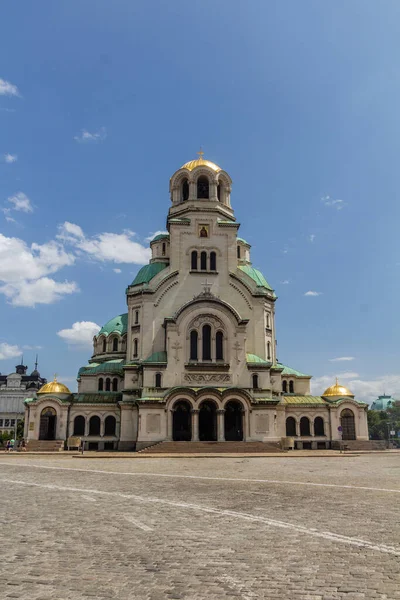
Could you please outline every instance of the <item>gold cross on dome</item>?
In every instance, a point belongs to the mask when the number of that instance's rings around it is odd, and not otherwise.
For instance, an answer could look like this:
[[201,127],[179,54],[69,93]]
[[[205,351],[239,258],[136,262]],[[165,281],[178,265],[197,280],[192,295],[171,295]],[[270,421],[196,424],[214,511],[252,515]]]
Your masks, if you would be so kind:
[[203,152],[202,147],[200,147],[200,151],[198,152],[197,153],[198,157],[199,155],[199,159],[202,159],[204,155],[204,150]]

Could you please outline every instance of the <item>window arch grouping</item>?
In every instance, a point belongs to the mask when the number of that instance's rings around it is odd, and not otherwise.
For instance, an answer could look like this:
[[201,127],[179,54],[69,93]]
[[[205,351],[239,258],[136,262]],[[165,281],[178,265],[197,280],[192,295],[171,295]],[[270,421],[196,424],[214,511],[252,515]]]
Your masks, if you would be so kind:
[[196,361],[200,360],[205,361],[224,361],[224,333],[219,329],[214,332],[210,324],[206,323],[201,327],[200,331],[193,329],[190,331],[189,340],[189,359],[192,361]]
[[191,252],[191,271],[211,271],[215,272],[217,269],[217,253],[214,251],[207,251],[203,250],[199,253],[196,249]]
[[197,198],[200,199],[209,199],[209,190],[210,186],[209,181],[207,177],[203,175],[204,176],[200,176],[197,180]]

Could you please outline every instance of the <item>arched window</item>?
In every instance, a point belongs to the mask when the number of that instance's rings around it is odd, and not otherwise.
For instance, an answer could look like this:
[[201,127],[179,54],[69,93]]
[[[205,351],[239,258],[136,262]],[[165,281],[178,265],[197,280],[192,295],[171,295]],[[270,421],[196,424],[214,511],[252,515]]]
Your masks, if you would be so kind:
[[210,270],[212,271],[216,271],[216,254],[213,250],[210,254]]
[[207,253],[204,251],[202,251],[200,257],[200,269],[203,270],[207,270]]
[[103,378],[99,378],[98,383],[98,391],[103,391],[104,387],[104,382]]
[[203,176],[202,176],[198,178],[197,183],[197,198],[200,199],[208,199],[209,197],[209,182],[207,177]]
[[311,435],[310,430],[310,420],[307,418],[309,417],[302,417],[300,420],[300,436],[309,436]]
[[267,359],[270,360],[271,360],[271,346],[270,342],[267,342]]
[[195,329],[190,332],[190,360],[198,360],[198,333]]
[[210,325],[207,324],[203,326],[202,331],[202,347],[203,353],[202,359],[205,360],[211,360],[211,329]]
[[135,324],[138,324],[139,322],[139,312],[137,309],[135,312]]
[[156,373],[155,378],[155,387],[157,388],[161,388],[161,373]]
[[102,351],[105,353],[107,349],[107,344],[106,339],[103,339],[103,347]]
[[118,338],[114,337],[116,338],[113,338],[113,350],[114,352],[118,351]]
[[241,249],[239,245],[237,247],[237,258],[240,259],[241,257]]
[[355,419],[354,414],[352,410],[348,409],[344,409],[340,415],[340,419],[342,430],[342,440],[356,440]]
[[296,422],[294,418],[295,417],[288,417],[286,420],[286,435],[289,436],[293,437],[296,436]]
[[325,435],[324,426],[324,421],[322,417],[316,417],[314,420],[314,435],[317,436],[323,436]]
[[77,436],[84,436],[85,434],[85,417],[81,416],[77,416],[74,420],[74,425],[73,434]]
[[116,421],[115,417],[110,415],[106,417],[104,425],[104,435],[109,436],[115,436],[116,432]]
[[138,355],[138,340],[136,339],[134,339],[133,346],[133,356],[135,359]]
[[293,380],[290,380],[289,383],[289,393],[294,393],[294,384]]
[[105,385],[105,391],[110,391],[111,389],[111,380],[110,378],[106,378]]
[[270,314],[268,313],[266,313],[266,324],[267,328],[270,328]]
[[287,382],[285,379],[282,383],[282,391],[283,393],[287,393]]
[[223,360],[223,333],[219,330],[216,334],[216,360]]
[[96,416],[92,416],[90,419],[89,424],[89,435],[92,436],[96,436],[100,435],[100,417]]
[[198,255],[197,251],[192,251],[191,256],[191,270],[197,270],[197,267]]
[[221,199],[221,184],[218,184],[217,189],[217,197],[220,202]]
[[252,377],[252,383],[253,389],[259,389],[258,374],[253,374]]
[[189,196],[189,183],[187,179],[184,179],[182,185],[182,193],[181,198],[182,196],[182,201],[184,201],[188,200]]
[[166,244],[164,243],[162,243],[162,256],[165,256],[166,252]]
[[117,390],[118,392],[118,380],[117,378],[113,378],[112,383],[112,391],[116,392]]

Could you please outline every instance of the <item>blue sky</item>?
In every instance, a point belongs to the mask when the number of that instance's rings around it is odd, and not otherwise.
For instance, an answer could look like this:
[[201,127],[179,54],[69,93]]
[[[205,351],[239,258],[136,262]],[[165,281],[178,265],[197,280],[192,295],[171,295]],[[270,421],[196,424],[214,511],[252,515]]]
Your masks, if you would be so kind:
[[206,156],[229,172],[233,180],[232,203],[241,226],[240,235],[251,243],[253,264],[262,270],[279,297],[276,307],[279,361],[315,376],[314,392],[320,392],[336,373],[361,398],[372,400],[380,392],[400,394],[397,341],[400,335],[397,307],[400,288],[399,218],[400,80],[398,65],[400,30],[400,4],[396,1],[377,2],[368,0],[328,3],[316,1],[206,0],[192,4],[182,0],[135,2],[131,0],[15,1],[1,3],[0,111],[0,372],[12,372],[18,353],[24,351],[24,361],[32,369],[37,345],[42,374],[50,378],[55,371],[73,389],[77,371],[90,355],[90,347],[75,342],[92,336],[91,327],[76,326],[74,332],[58,333],[84,321],[100,325],[126,309],[124,291],[148,255],[146,238],[166,227],[169,176],[203,146]]

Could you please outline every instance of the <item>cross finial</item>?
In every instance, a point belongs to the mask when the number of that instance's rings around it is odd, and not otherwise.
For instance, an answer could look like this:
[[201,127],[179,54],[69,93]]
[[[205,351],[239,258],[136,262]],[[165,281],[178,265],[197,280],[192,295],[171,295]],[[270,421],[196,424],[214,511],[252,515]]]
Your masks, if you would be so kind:
[[202,159],[204,155],[204,152],[201,146],[199,152],[197,152],[197,153],[199,157],[199,159]]
[[35,369],[36,370],[37,370],[38,364],[38,354],[36,354]]
[[206,278],[205,282],[203,282],[204,293],[206,294],[210,294],[211,287],[211,283],[207,281],[209,280]]
[[54,380],[52,381],[57,382],[57,373],[54,373]]
[[336,376],[336,386],[338,386],[338,379]]

